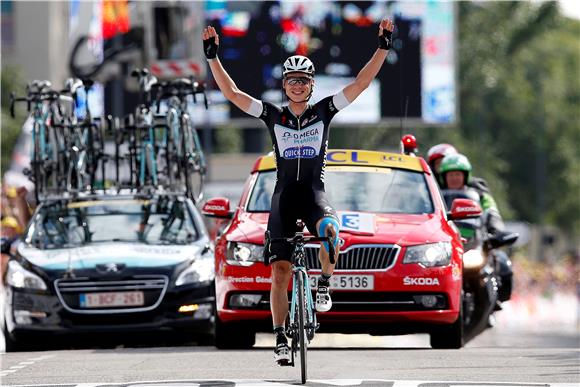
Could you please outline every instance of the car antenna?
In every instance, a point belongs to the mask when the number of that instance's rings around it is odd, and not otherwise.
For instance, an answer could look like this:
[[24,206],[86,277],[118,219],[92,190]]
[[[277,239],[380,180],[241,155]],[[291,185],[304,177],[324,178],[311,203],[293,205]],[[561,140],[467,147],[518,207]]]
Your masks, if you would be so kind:
[[[407,115],[408,109],[408,104],[409,98],[407,94],[405,97],[405,103],[404,114],[403,111],[403,92],[405,89],[403,71],[403,43],[400,35],[398,26],[395,24],[396,29],[395,30],[397,36],[397,40],[393,39],[393,46],[396,40],[400,43],[400,47],[398,51],[399,63],[399,96],[400,104],[399,102],[400,112],[400,133],[399,140],[403,137],[406,124]],[[395,49],[395,47],[391,48]]]

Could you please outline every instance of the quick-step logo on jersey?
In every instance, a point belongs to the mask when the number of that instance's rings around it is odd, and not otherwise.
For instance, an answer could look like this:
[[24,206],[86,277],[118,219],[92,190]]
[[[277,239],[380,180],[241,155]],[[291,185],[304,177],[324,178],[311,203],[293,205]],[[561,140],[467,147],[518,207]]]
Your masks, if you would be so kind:
[[301,130],[297,130],[285,127],[281,125],[275,124],[274,130],[281,157],[285,159],[308,158],[316,158],[320,153],[322,146],[324,123],[320,121],[312,125],[306,127]]

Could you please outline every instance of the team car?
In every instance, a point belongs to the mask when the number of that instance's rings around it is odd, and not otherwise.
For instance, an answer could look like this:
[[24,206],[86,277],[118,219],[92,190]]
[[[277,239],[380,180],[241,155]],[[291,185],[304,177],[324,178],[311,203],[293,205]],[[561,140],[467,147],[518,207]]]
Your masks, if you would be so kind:
[[155,194],[147,196],[102,196],[87,198],[46,200],[39,205],[21,241],[13,248],[12,255],[2,276],[3,329],[8,351],[42,345],[46,338],[60,334],[89,334],[95,338],[104,333],[145,332],[176,332],[184,340],[196,337],[213,337],[214,305],[214,269],[213,248],[201,215],[191,201],[183,196]]
[[[479,205],[469,199],[457,199],[448,213],[430,168],[422,158],[404,154],[368,151],[335,149],[328,151],[326,158],[325,187],[329,200],[337,211],[340,222],[340,238],[345,241],[340,248],[339,259],[331,283],[333,306],[329,312],[318,314],[319,332],[368,333],[375,335],[392,335],[428,332],[433,348],[458,348],[463,345],[462,310],[462,260],[463,248],[458,230],[451,220],[469,217],[480,213]],[[269,266],[264,263],[263,245],[276,174],[274,155],[261,156],[255,163],[247,180],[237,209],[231,211],[229,200],[225,198],[214,198],[207,201],[201,212],[208,216],[231,220],[221,230],[215,246],[216,276],[216,346],[224,348],[253,346],[257,331],[272,331],[269,297],[271,283]],[[318,259],[319,244],[306,245],[307,260],[313,291],[321,271]]]

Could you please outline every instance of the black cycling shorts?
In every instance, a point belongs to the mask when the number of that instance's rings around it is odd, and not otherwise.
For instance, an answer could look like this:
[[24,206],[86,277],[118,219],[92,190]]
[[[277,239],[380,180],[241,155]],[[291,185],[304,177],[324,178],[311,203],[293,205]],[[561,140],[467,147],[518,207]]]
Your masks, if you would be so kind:
[[[309,232],[313,235],[318,236],[316,225],[321,218],[329,216],[338,219],[336,212],[329,203],[324,190],[317,189],[313,189],[312,184],[298,183],[287,185],[281,189],[275,189],[272,199],[271,210],[267,228],[272,238],[289,237],[293,237],[298,230],[296,222],[299,218],[304,222]],[[292,245],[280,243],[272,243],[269,250],[264,252],[265,260],[266,264],[280,260],[291,261],[291,257],[294,249]]]

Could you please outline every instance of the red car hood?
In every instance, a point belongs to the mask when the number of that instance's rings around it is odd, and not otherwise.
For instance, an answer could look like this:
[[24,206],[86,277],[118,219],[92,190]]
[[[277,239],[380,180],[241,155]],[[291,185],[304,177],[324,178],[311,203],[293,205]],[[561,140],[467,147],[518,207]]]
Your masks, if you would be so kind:
[[[419,215],[403,214],[379,214],[352,212],[343,212],[339,211],[338,215],[341,220],[341,230],[340,235],[345,241],[345,247],[359,243],[374,243],[397,244],[401,246],[412,245],[451,240],[450,236],[443,231],[442,223],[447,222],[436,214],[423,214]],[[238,218],[236,230],[228,235],[228,239],[259,244],[263,244],[264,236],[268,220],[269,213],[242,213]]]

